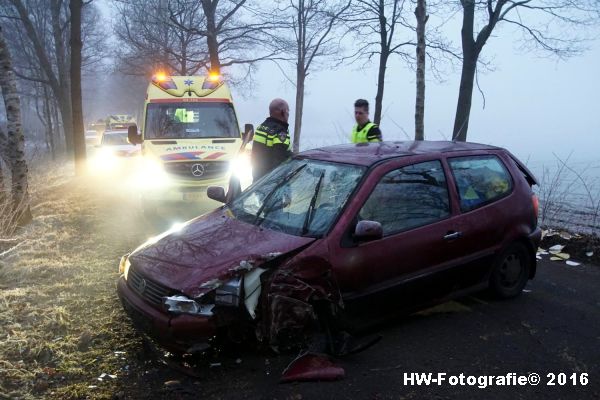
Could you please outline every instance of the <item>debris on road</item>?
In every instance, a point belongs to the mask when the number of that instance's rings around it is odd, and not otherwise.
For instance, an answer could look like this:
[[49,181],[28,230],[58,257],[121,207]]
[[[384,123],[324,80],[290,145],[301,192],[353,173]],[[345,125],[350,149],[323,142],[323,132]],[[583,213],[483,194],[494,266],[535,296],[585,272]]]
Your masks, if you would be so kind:
[[325,354],[309,353],[303,353],[291,362],[283,372],[280,381],[282,383],[286,383],[298,381],[331,381],[343,379],[345,376],[345,370],[341,367],[337,365]]

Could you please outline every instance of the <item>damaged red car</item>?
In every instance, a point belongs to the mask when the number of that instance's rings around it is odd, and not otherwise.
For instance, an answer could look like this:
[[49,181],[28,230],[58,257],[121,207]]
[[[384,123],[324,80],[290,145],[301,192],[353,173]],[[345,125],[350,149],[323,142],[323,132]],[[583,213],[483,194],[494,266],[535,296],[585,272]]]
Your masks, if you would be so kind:
[[[538,202],[531,188],[537,182],[529,169],[503,148],[471,143],[417,141],[341,145],[305,151],[284,163],[223,206],[152,239],[121,259],[118,295],[135,325],[167,348],[187,352],[205,350],[220,334],[239,339],[249,334],[275,347],[282,339],[322,327],[319,309],[350,325],[362,315],[397,315],[487,287],[503,299],[517,296],[536,271],[535,253],[542,234],[537,225]],[[209,197],[225,201],[225,194],[222,188],[209,188]]]

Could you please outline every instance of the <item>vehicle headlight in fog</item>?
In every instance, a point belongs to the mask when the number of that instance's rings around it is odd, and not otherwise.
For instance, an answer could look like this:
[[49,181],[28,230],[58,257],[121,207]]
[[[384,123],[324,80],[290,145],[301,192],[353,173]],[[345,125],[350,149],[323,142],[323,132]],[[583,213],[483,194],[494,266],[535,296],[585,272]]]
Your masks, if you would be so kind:
[[149,159],[143,159],[138,165],[136,173],[134,175],[134,179],[135,185],[143,189],[154,189],[166,187],[170,184],[170,179],[164,168],[163,163],[157,160]]
[[229,171],[236,176],[241,179],[247,176],[252,176],[252,168],[249,153],[241,153],[231,160],[229,167]]
[[91,173],[96,174],[100,174],[112,171],[117,167],[119,163],[119,159],[114,153],[114,152],[106,148],[100,148],[93,156],[88,159],[88,164]]
[[122,257],[119,264],[119,273],[124,275],[124,276],[127,281],[130,266],[129,255],[127,254]]

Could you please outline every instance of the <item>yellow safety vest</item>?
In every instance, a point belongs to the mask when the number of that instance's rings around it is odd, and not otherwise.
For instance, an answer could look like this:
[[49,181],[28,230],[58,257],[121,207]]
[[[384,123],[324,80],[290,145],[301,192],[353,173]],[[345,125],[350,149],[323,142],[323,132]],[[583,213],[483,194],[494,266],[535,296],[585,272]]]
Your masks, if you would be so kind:
[[[378,126],[372,122],[368,122],[359,132],[358,129],[358,124],[355,125],[352,130],[352,135],[351,137],[352,143],[364,143],[369,142],[368,138],[367,138],[369,130],[373,127]],[[373,139],[372,142],[377,142],[380,140],[378,139]]]

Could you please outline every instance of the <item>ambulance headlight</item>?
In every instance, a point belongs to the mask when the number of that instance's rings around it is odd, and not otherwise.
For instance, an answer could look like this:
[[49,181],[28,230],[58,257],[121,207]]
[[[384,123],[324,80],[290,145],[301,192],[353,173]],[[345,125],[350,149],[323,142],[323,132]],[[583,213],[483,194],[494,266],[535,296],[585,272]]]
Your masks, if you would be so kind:
[[136,185],[146,189],[163,188],[170,185],[171,181],[170,178],[165,170],[162,162],[150,159],[142,159],[138,166],[135,178]]

